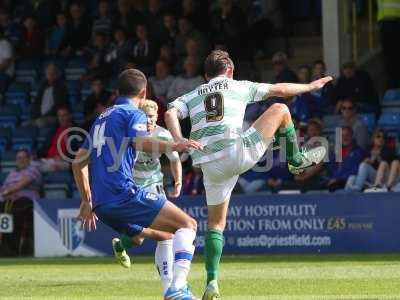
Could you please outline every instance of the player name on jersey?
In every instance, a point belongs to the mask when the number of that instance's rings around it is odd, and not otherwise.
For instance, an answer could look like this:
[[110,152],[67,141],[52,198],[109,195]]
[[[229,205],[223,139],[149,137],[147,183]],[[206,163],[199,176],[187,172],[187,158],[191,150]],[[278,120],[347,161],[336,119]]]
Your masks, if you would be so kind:
[[228,88],[228,81],[226,80],[222,80],[224,81],[218,81],[211,84],[203,85],[198,88],[198,94],[199,96],[210,93],[222,90],[227,90]]

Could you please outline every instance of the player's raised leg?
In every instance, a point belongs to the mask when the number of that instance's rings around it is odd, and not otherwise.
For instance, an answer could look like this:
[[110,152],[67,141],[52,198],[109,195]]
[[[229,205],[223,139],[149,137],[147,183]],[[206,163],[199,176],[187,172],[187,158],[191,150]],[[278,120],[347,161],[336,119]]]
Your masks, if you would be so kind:
[[296,132],[288,107],[285,104],[275,103],[261,115],[252,125],[268,144],[275,138],[275,140],[281,143],[285,150],[288,163],[289,171],[295,174],[300,174],[303,170],[319,163],[324,159],[326,152],[325,147],[317,147],[308,151],[302,152],[299,149]]

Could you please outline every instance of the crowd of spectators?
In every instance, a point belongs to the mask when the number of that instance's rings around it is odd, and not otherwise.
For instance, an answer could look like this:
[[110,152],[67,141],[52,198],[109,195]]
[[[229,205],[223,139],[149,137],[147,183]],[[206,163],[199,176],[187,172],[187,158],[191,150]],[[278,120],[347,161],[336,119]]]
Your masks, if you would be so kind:
[[[227,49],[235,61],[251,60],[263,48],[259,41],[272,33],[257,26],[269,25],[280,29],[280,17],[275,15],[263,19],[263,14],[272,9],[268,7],[254,19],[251,10],[247,13],[232,0],[204,1],[187,0],[177,1],[148,0],[142,1],[119,0],[73,1],[44,0],[40,1],[3,1],[0,8],[0,105],[6,106],[5,93],[15,80],[18,62],[33,62],[41,67],[32,85],[33,94],[28,117],[17,125],[23,128],[49,129],[45,140],[31,149],[16,151],[16,170],[9,173],[0,186],[0,211],[15,210],[21,212],[17,217],[25,220],[16,230],[24,237],[31,231],[32,221],[23,213],[31,201],[40,197],[43,183],[42,174],[70,170],[69,162],[65,160],[78,145],[67,145],[68,135],[64,132],[75,125],[88,131],[96,117],[112,104],[115,97],[113,82],[120,71],[126,68],[137,67],[148,75],[148,98],[154,99],[159,105],[159,123],[163,126],[163,114],[169,102],[205,82],[202,70],[202,61],[211,49]],[[249,106],[245,116],[245,127],[249,126],[270,104],[283,101],[288,104],[305,148],[323,144],[329,148],[329,161],[320,164],[295,177],[288,172],[286,162],[281,160],[279,151],[273,151],[269,157],[274,158],[267,169],[261,161],[259,168],[248,171],[240,177],[235,192],[248,193],[263,191],[299,190],[303,192],[311,190],[343,191],[382,190],[400,191],[400,165],[393,138],[380,129],[373,132],[361,115],[367,113],[376,117],[380,114],[379,98],[369,75],[352,62],[343,64],[340,77],[316,93],[308,93],[289,99],[272,99]],[[279,52],[272,55],[273,83],[286,82],[308,83],[326,75],[325,63],[320,60],[292,69],[287,53]],[[199,195],[204,193],[201,171],[191,165],[190,158],[185,157],[182,194]],[[72,80],[68,78],[64,67],[71,61],[78,62],[77,69],[85,71]],[[77,97],[71,86],[79,86],[79,90],[87,89],[86,97]],[[335,143],[332,127],[337,127],[340,144]],[[182,124],[184,133],[188,133],[190,125],[187,121]],[[320,136],[328,137],[326,144],[321,140]],[[329,118],[334,118],[334,124],[328,124]],[[6,203],[15,203],[14,209]]]

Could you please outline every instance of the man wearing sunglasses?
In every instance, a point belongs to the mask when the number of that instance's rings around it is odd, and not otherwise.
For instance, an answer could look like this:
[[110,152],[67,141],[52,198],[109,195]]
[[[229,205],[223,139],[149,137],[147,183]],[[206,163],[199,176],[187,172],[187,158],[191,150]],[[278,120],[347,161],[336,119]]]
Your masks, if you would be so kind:
[[355,104],[351,99],[343,99],[340,109],[341,118],[339,122],[338,127],[350,127],[353,131],[353,135],[357,145],[364,149],[364,150],[368,147],[369,143],[369,139],[368,128],[358,115]]

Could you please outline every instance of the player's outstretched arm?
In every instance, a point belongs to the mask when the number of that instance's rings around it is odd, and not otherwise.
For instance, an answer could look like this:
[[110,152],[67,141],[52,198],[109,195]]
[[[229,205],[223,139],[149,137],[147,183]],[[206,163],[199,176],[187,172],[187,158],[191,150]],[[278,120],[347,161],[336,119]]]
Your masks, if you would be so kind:
[[319,90],[325,86],[329,82],[333,80],[332,76],[328,76],[312,82],[308,84],[304,84],[282,83],[272,84],[268,93],[267,97],[290,97],[298,95],[305,93],[312,92]]
[[203,149],[202,145],[198,142],[193,140],[183,140],[176,142],[171,142],[160,140],[155,138],[147,137],[137,137],[133,143],[136,150],[149,153],[170,153],[175,151],[178,152],[188,152],[192,149]]
[[80,218],[82,222],[82,226],[87,227],[89,231],[96,228],[96,224],[97,218],[96,214],[92,210],[92,206],[90,186],[89,181],[88,170],[89,154],[86,149],[80,148],[72,164],[72,168],[75,181],[81,197],[80,213],[78,218]]

